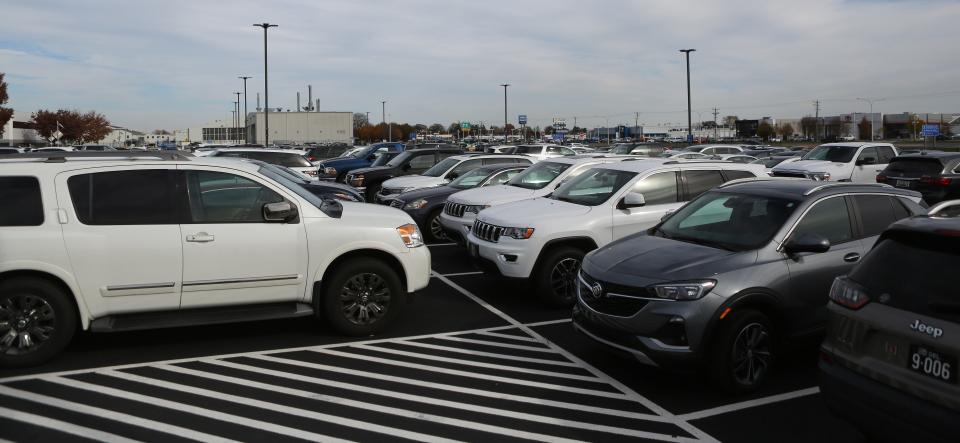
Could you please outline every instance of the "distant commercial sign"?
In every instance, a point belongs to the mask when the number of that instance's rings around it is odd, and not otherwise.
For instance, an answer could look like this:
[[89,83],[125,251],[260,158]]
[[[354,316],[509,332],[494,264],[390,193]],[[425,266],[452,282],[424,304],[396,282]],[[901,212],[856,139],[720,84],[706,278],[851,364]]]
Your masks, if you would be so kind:
[[460,126],[462,130],[463,129],[468,130],[471,128],[471,124],[468,122],[461,122]]
[[564,139],[565,134],[561,132],[557,132],[552,135],[553,140],[558,141],[563,141]]
[[522,114],[518,116],[518,121],[520,125],[526,125],[528,120],[527,119],[527,115],[522,115]]
[[412,140],[416,140],[417,138],[417,133],[415,132],[411,132],[409,136],[409,139]]
[[921,131],[921,135],[924,137],[935,137],[940,135],[940,126],[937,124],[923,124]]

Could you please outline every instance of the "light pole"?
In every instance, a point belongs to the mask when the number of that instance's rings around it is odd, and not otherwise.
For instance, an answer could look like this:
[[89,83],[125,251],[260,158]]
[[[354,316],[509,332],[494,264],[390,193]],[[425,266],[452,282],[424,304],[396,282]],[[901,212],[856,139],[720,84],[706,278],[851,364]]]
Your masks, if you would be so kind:
[[865,101],[869,104],[870,112],[870,140],[874,142],[874,129],[873,102],[876,101],[881,101],[885,99],[871,99],[858,97],[857,100]]
[[236,104],[237,115],[236,113],[237,119],[237,126],[234,130],[238,132],[233,135],[239,140],[238,134],[239,130],[239,128],[241,125],[240,102],[240,97],[242,93],[240,92],[235,92],[235,93],[237,97]]
[[504,143],[508,145],[508,133],[506,127],[508,123],[507,110],[507,89],[511,84],[500,84],[504,89]]
[[686,75],[687,79],[688,123],[688,142],[692,142],[692,126],[691,103],[690,71],[690,63],[689,61],[690,53],[695,51],[695,49],[682,49],[678,51],[685,53],[686,59]]
[[269,122],[268,115],[269,111],[268,96],[268,69],[267,32],[269,28],[279,26],[277,25],[264,22],[260,24],[254,24],[254,26],[263,28],[264,36],[264,117],[264,146],[269,146]]
[[386,120],[385,105],[386,101],[381,101],[382,107],[382,123],[385,124],[386,124]]
[[253,77],[250,76],[239,76],[238,78],[243,80],[243,93],[244,101],[243,116],[244,138],[245,143],[249,142],[247,135],[246,127],[247,105],[247,80]]

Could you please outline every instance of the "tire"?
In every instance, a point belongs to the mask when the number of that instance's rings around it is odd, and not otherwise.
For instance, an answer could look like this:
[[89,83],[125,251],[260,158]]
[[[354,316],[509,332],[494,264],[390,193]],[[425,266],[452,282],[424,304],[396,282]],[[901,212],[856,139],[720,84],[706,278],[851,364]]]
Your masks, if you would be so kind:
[[569,307],[573,305],[576,299],[575,292],[577,283],[576,278],[585,253],[582,249],[570,246],[558,246],[547,250],[546,254],[540,259],[534,272],[534,282],[537,295],[546,304],[557,307]]
[[[337,265],[328,278],[318,299],[318,315],[338,332],[350,336],[364,336],[381,332],[393,322],[401,310],[405,296],[400,278],[392,268],[380,260],[355,258]],[[385,290],[386,299],[378,299],[375,294]]]
[[78,319],[74,306],[68,295],[59,286],[45,279],[32,277],[23,277],[0,282],[0,367],[14,367],[38,365],[51,359],[68,345],[76,332]]
[[442,206],[435,210],[428,215],[423,231],[426,237],[428,242],[441,242],[448,239],[447,238],[440,223],[440,217],[442,209]]
[[376,203],[376,194],[380,191],[382,187],[382,183],[375,183],[377,184],[372,184],[366,187],[365,192],[365,198],[368,203]]
[[707,370],[711,380],[717,387],[732,393],[747,393],[757,390],[769,377],[774,367],[774,337],[772,324],[768,317],[759,311],[747,309],[739,311],[734,310],[730,316],[722,321],[712,345],[712,353]]

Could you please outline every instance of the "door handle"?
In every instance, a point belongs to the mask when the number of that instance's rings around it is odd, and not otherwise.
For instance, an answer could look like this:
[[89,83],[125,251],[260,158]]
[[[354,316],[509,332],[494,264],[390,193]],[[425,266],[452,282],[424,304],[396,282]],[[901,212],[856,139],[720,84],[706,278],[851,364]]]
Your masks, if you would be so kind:
[[859,253],[847,253],[843,258],[844,261],[849,262],[857,262],[860,258],[861,257]]
[[195,234],[186,236],[186,242],[196,242],[200,243],[211,242],[215,240],[214,235],[207,234],[206,232],[202,232]]

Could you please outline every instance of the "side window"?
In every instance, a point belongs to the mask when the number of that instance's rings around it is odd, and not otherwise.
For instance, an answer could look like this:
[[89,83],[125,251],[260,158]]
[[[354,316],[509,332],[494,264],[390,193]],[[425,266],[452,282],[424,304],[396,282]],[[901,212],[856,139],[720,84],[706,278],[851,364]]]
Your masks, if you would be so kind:
[[858,162],[862,162],[866,164],[870,163],[871,158],[874,164],[878,163],[878,158],[877,149],[874,147],[863,148],[857,159]]
[[899,197],[895,197],[891,199],[894,209],[894,213],[896,220],[899,220],[911,216],[911,212],[909,210],[905,205],[903,200]]
[[186,177],[190,212],[189,223],[257,223],[264,222],[262,210],[264,204],[284,201],[280,195],[268,188],[252,180],[232,174],[212,171],[186,171]]
[[43,208],[39,182],[36,177],[0,177],[0,207],[4,208],[0,213],[0,226],[38,226],[43,224],[44,218]]
[[891,201],[891,197],[880,195],[856,195],[854,199],[858,208],[863,230],[860,238],[872,237],[878,235],[882,232],[891,224],[898,220],[894,207],[894,203],[902,207],[901,203]]
[[505,158],[499,157],[501,158],[486,158],[482,159],[482,165],[486,166],[487,165],[499,164],[510,163],[517,163],[519,159],[513,158]]
[[708,190],[723,183],[723,178],[719,170],[688,170],[682,172],[686,186],[686,196],[685,200],[691,200]]
[[521,170],[510,170],[501,172],[492,177],[485,186],[501,185],[505,183],[523,171]]
[[576,155],[576,152],[570,149],[565,147],[561,147],[560,149],[560,153],[565,156],[569,156]]
[[546,153],[549,154],[563,154],[562,150],[560,146],[547,146],[546,149]]
[[794,230],[793,236],[808,233],[816,234],[828,239],[833,246],[853,240],[848,210],[845,198],[841,197],[832,197],[818,202],[807,212]]
[[892,158],[896,157],[895,151],[891,148],[887,146],[881,146],[877,147],[879,154],[879,164],[888,164]]
[[411,159],[409,163],[410,169],[414,171],[423,171],[433,166],[436,162],[436,156],[432,153],[415,156]]
[[468,160],[462,162],[451,170],[447,175],[448,178],[453,178],[458,177],[463,174],[479,167],[482,165],[482,160],[478,159]]
[[67,181],[69,191],[79,222],[88,225],[142,225],[177,224],[177,187],[175,181],[176,170],[139,170],[101,172],[71,176]]
[[753,178],[757,177],[750,171],[734,170],[723,170],[723,174],[727,181],[739,179],[749,178]]
[[652,205],[674,203],[678,201],[677,179],[676,172],[662,172],[653,174],[641,180],[634,185],[632,191],[643,194],[646,205]]

